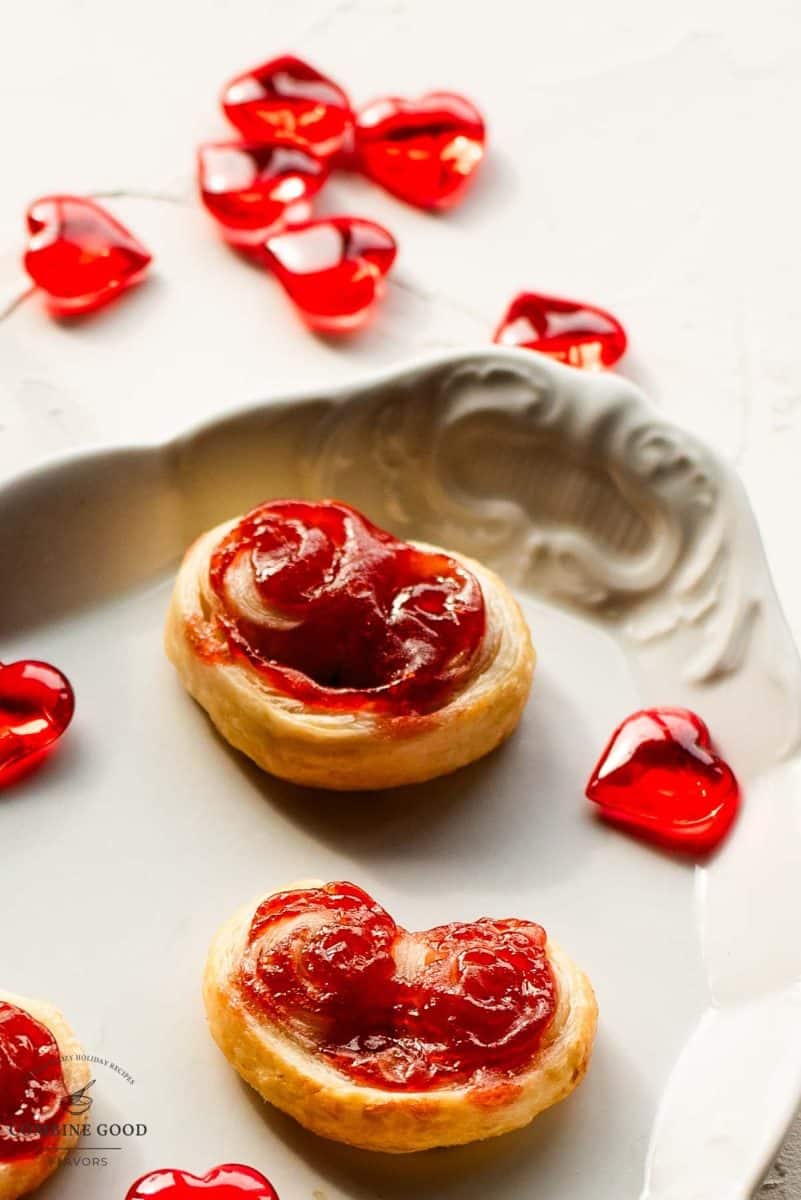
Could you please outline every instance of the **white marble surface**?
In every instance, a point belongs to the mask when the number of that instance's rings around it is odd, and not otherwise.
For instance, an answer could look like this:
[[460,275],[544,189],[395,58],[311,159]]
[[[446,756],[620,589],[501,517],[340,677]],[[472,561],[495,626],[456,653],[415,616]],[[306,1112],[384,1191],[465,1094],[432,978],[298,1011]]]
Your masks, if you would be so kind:
[[[766,0],[756,9],[737,0],[678,0],[658,7],[631,0],[561,5],[533,0],[497,0],[490,6],[459,0],[215,0],[145,0],[125,10],[100,0],[8,0],[0,55],[4,174],[0,208],[0,475],[6,476],[61,451],[85,445],[159,439],[225,407],[402,361],[422,351],[487,342],[507,300],[524,286],[589,299],[613,308],[629,328],[632,349],[622,368],[674,416],[735,460],[750,490],[780,594],[797,638],[801,636],[801,574],[789,515],[798,507],[801,452],[801,342],[798,338],[801,186],[796,147],[801,95],[801,25],[795,0]],[[321,199],[320,211],[353,211],[386,223],[398,236],[402,252],[377,322],[357,340],[332,344],[306,334],[274,282],[243,265],[220,245],[193,195],[193,146],[227,130],[215,103],[220,84],[238,70],[286,48],[302,53],[346,86],[358,102],[386,92],[413,94],[434,86],[466,91],[487,113],[491,139],[487,165],[465,205],[444,219],[413,212],[360,180],[338,176]],[[67,327],[50,321],[35,295],[13,304],[26,288],[18,269],[24,207],[37,194],[55,190],[107,194],[110,206],[153,250],[157,263],[148,283],[93,320]],[[797,1130],[764,1186],[764,1198],[801,1199],[801,1133]]]

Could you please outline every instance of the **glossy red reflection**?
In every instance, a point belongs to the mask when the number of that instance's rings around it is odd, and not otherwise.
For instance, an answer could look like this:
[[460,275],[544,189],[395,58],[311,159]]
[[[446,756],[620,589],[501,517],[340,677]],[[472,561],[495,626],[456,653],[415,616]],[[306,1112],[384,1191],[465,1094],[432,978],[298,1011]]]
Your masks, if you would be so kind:
[[48,663],[32,660],[21,660],[10,664],[0,665],[0,785],[16,776],[20,767],[39,756],[61,736],[71,720],[74,712],[74,696],[70,683],[62,673]]
[[273,270],[309,326],[325,332],[346,332],[357,328],[365,323],[384,290],[384,279],[395,259],[397,246],[391,234],[378,224],[360,218],[341,216],[309,221],[289,226],[267,238],[259,256]]
[[613,315],[598,307],[536,293],[520,293],[510,305],[494,336],[494,341],[498,344],[535,350],[575,367],[593,370],[609,368],[621,358],[627,348],[627,336],[621,324]]
[[48,196],[35,201],[27,211],[27,223],[30,236],[24,259],[24,267],[32,279],[46,294],[49,307],[58,315],[75,315],[92,311],[106,304],[127,288],[141,279],[151,260],[151,254],[125,227],[94,201],[76,196]]
[[470,101],[459,95],[447,93],[430,93],[416,100],[389,97],[377,100],[360,111],[357,118],[355,139],[357,159],[364,172],[392,193],[409,203],[424,208],[449,208],[463,197],[484,156],[485,130],[482,116]]
[[686,709],[663,707],[639,711],[628,717],[615,731],[596,766],[586,790],[586,796],[600,807],[603,817],[660,843],[690,853],[706,853],[718,845],[729,829],[739,808],[739,787],[731,768],[713,751],[708,728],[698,715]]
[[556,1009],[557,987],[547,954],[545,930],[537,924],[517,919],[488,919],[444,925],[418,933],[405,930],[368,894],[353,883],[338,882],[274,894],[261,904],[252,921],[239,979],[247,1002],[278,1020],[343,1073],[361,1083],[395,1091],[425,1090],[468,1083],[477,1075],[508,1077],[530,1065]]
[[266,233],[284,219],[302,220],[310,215],[312,199],[324,184],[329,172],[327,162],[297,148],[281,144],[264,144],[225,142],[202,145],[198,151],[198,182],[204,204],[221,226],[228,241],[247,242]]
[[59,1137],[59,1126],[68,1112],[70,1099],[63,1076],[59,1047],[51,1031],[27,1012],[8,1002],[0,1001],[0,1164],[16,1162],[39,1155],[55,1145]]
[[199,1192],[209,1200],[241,1200],[246,1197],[250,1200],[279,1200],[278,1194],[266,1178],[253,1168],[239,1164],[226,1164],[216,1167],[201,1177],[177,1169],[160,1169],[143,1176],[132,1185],[126,1194],[126,1200],[148,1200],[156,1196],[164,1200],[195,1200]]
[[268,61],[230,81],[223,90],[222,105],[226,116],[248,141],[281,141],[325,158],[339,151],[350,135],[353,119],[349,99],[340,87],[309,64],[291,55],[284,55]]

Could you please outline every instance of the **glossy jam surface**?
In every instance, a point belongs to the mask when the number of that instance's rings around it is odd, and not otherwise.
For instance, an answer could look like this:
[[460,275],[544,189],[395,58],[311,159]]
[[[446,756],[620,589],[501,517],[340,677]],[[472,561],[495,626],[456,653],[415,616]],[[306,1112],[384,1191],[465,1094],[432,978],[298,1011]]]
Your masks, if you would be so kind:
[[718,845],[734,821],[739,805],[739,787],[731,768],[712,750],[709,729],[695,713],[682,708],[655,708],[633,713],[614,732],[595,769],[586,789],[587,798],[598,804],[604,817],[662,845],[696,854],[709,852]]
[[210,562],[210,584],[220,601],[221,621],[230,648],[261,669],[275,686],[311,705],[350,709],[426,710],[441,702],[472,668],[486,627],[482,591],[474,576],[447,555],[425,552],[392,537],[345,503],[282,500],[263,504],[247,515],[218,545]]
[[228,118],[246,139],[254,142],[279,140],[323,157],[330,156],[339,150],[350,134],[353,118],[348,98],[341,88],[309,64],[292,56],[285,55],[271,60],[238,76],[225,86],[222,97],[223,110]]
[[25,269],[32,279],[46,294],[49,306],[56,315],[77,315],[95,310],[111,301],[125,289],[141,279],[151,260],[149,252],[127,229],[98,204],[85,198],[73,196],[51,196],[36,200],[27,211],[27,223],[30,236],[24,259]]
[[0,666],[0,785],[15,776],[20,768],[46,751],[62,734],[71,720],[74,712],[74,696],[70,683],[62,673],[48,663],[31,660],[23,660]]
[[310,203],[329,175],[327,163],[300,149],[280,144],[255,144],[226,142],[202,145],[198,151],[198,179],[201,196],[206,207],[223,228],[230,240],[238,241],[238,236],[264,233],[289,216],[295,219],[305,219],[310,214]]
[[481,115],[471,102],[457,94],[431,93],[415,101],[392,97],[377,100],[360,111],[357,119],[355,140],[357,161],[366,174],[395,195],[411,204],[425,208],[448,208],[457,203],[463,196],[483,158],[485,141],[485,127]]
[[592,370],[606,369],[614,365],[623,355],[627,346],[626,333],[619,321],[611,314],[597,307],[535,293],[521,293],[513,300],[494,336],[494,341],[502,345],[536,350],[575,367]]
[[344,216],[319,219],[293,225],[267,238],[262,251],[263,261],[275,274],[309,326],[323,332],[347,332],[361,327],[369,318],[384,289],[384,279],[395,259],[397,246],[391,234],[380,225],[358,218]]
[[63,1077],[59,1048],[51,1032],[28,1013],[9,1003],[0,1000],[0,1164],[33,1157],[57,1143],[59,1127],[68,1113],[70,1100]]
[[246,1197],[250,1200],[279,1200],[277,1192],[261,1173],[250,1167],[239,1164],[225,1164],[214,1168],[202,1177],[174,1169],[160,1169],[143,1176],[132,1185],[126,1194],[126,1200],[146,1200],[157,1195],[164,1200],[192,1200],[200,1193],[212,1200],[241,1200]]
[[556,1009],[556,986],[546,953],[546,934],[539,925],[517,920],[489,920],[445,925],[416,934],[405,931],[364,891],[352,883],[336,882],[324,886],[276,894],[261,904],[252,921],[239,979],[247,1002],[282,1023],[304,1042],[312,1043],[332,1065],[359,1082],[389,1090],[426,1090],[495,1075],[508,1077],[530,1064]]

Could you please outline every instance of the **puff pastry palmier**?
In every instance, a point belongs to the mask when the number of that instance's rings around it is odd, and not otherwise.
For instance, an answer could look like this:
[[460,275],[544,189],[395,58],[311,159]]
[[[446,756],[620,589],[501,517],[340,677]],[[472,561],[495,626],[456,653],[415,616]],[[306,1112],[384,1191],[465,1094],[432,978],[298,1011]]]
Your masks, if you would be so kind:
[[210,1033],[240,1075],[264,1098],[319,1135],[364,1148],[389,1152],[409,1152],[491,1137],[521,1127],[546,1108],[567,1097],[586,1073],[596,1027],[597,1009],[593,991],[584,973],[533,922],[487,919],[409,934],[368,895],[354,884],[307,881],[243,907],[218,933],[209,952],[203,984]]
[[14,1200],[34,1190],[52,1174],[77,1142],[80,1135],[80,1119],[70,1114],[75,1095],[89,1083],[90,1071],[76,1038],[62,1014],[50,1004],[0,991],[0,1200]]
[[530,636],[515,599],[498,576],[474,560],[427,545],[399,542],[343,502],[271,501],[202,535],[187,551],[176,581],[166,627],[166,649],[188,691],[201,704],[224,737],[269,772],[297,783],[335,789],[375,789],[423,781],[452,771],[490,752],[515,729],[530,689],[535,657]]

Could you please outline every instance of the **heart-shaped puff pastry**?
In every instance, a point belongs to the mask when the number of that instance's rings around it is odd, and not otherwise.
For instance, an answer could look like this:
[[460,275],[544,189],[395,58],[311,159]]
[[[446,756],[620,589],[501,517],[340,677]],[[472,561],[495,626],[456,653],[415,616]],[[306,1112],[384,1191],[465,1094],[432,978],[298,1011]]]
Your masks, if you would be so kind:
[[230,1063],[260,1095],[317,1134],[360,1147],[389,1152],[407,1152],[470,1142],[517,1129],[573,1091],[586,1072],[596,1028],[597,1006],[589,979],[534,923],[517,920],[485,920],[441,926],[422,933],[406,932],[366,893],[354,884],[304,881],[243,907],[218,933],[210,949],[204,979],[204,995],[211,1033]]
[[188,550],[176,581],[166,628],[166,649],[188,691],[201,704],[224,737],[268,772],[297,783],[333,789],[376,789],[424,781],[452,771],[489,753],[515,729],[530,689],[535,659],[530,636],[515,599],[497,576],[475,561],[425,544],[401,542],[343,502],[271,501],[202,535]]
[[80,1135],[81,1118],[71,1113],[81,1111],[78,1104],[82,1090],[90,1083],[90,1069],[79,1043],[60,1011],[48,1003],[0,991],[0,1200],[15,1200],[39,1187],[58,1167],[77,1142]]

